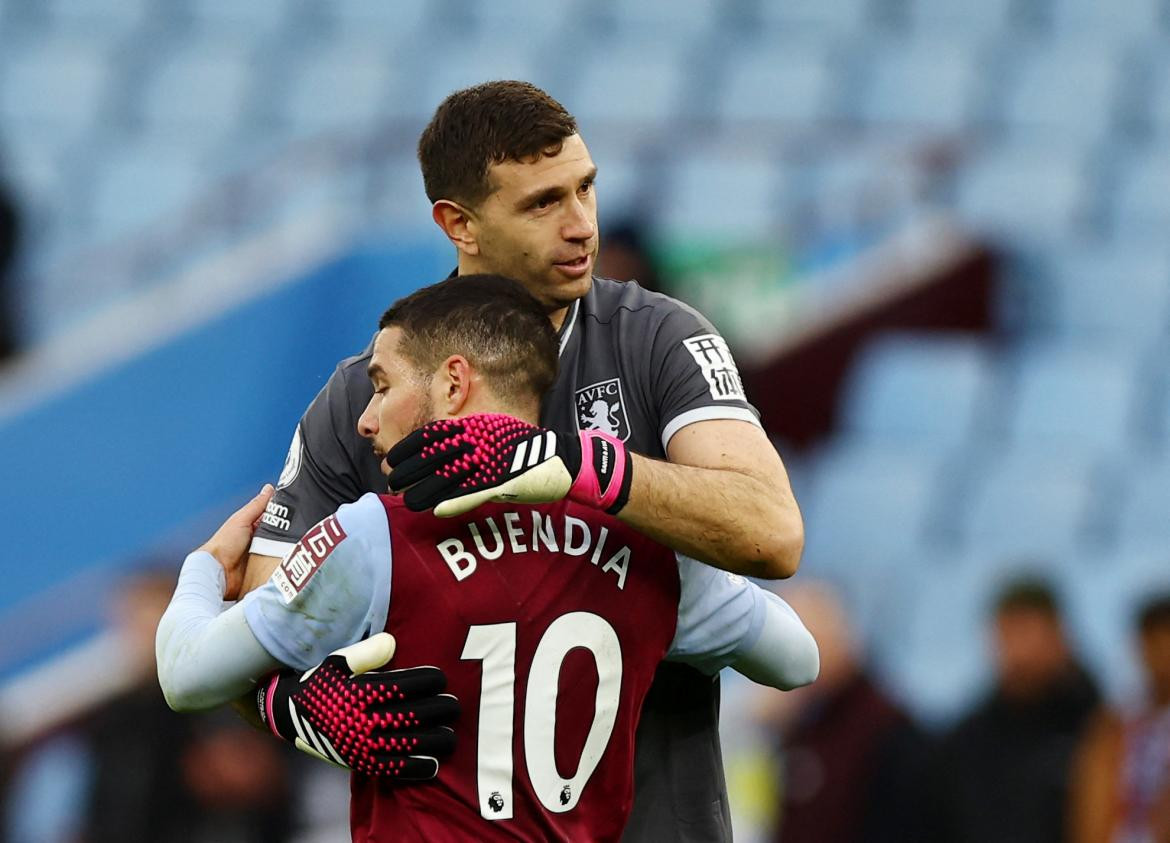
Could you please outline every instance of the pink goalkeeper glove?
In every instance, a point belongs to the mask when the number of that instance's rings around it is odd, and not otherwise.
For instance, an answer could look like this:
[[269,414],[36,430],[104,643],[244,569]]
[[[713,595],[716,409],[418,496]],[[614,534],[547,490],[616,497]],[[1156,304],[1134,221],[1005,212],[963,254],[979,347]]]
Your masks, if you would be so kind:
[[461,418],[431,422],[416,430],[392,448],[386,458],[391,470],[388,487],[395,493],[405,490],[404,503],[415,512],[431,509],[441,518],[459,515],[489,501],[532,503],[551,502],[566,498],[616,515],[628,501],[632,472],[631,458],[621,440],[601,432],[557,433],[503,414],[477,414]]

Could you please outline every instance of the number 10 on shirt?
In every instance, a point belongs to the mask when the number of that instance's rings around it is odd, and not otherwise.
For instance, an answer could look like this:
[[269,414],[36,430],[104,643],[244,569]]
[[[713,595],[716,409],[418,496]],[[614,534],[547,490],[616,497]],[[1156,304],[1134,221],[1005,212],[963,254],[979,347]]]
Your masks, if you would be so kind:
[[[558,617],[545,631],[534,652],[527,684],[523,722],[524,752],[530,780],[540,804],[553,813],[572,811],[598,764],[611,737],[618,711],[622,674],[621,646],[615,631],[603,618],[589,612],[573,612]],[[461,659],[483,661],[478,727],[477,787],[481,815],[489,820],[505,820],[513,817],[513,744],[517,623],[470,626]],[[570,779],[559,776],[554,755],[557,692],[560,670],[569,651],[577,648],[587,649],[595,661],[598,679],[593,719],[575,772]]]

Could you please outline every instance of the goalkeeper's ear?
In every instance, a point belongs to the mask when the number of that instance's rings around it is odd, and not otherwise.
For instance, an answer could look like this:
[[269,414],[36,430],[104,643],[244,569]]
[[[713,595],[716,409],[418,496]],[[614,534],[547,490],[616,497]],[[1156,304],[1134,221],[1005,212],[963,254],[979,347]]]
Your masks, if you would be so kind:
[[343,657],[353,675],[358,675],[384,666],[392,659],[396,649],[396,640],[390,633],[380,632],[364,640],[340,649],[331,654]]

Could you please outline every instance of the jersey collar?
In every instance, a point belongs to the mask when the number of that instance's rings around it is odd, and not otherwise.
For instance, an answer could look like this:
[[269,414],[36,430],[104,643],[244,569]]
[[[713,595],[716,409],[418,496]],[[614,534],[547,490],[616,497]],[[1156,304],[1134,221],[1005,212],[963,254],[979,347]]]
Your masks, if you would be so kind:
[[558,356],[563,355],[565,349],[573,332],[578,315],[581,300],[577,299],[571,305],[569,311],[566,315],[558,332]]

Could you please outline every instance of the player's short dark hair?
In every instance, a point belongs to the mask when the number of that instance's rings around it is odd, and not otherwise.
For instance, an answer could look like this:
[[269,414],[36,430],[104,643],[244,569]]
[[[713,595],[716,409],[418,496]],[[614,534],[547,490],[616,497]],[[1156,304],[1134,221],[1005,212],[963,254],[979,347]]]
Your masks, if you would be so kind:
[[395,302],[382,316],[378,328],[399,327],[404,332],[398,351],[424,373],[430,374],[452,354],[462,354],[487,379],[494,393],[506,400],[545,395],[557,377],[558,347],[555,333],[544,307],[517,281],[494,274],[474,274],[452,277],[419,290]]
[[1061,605],[1055,592],[1047,581],[1037,576],[1022,576],[1007,583],[999,591],[993,603],[994,614],[999,615],[1012,611],[1027,610],[1045,614],[1055,619],[1059,619],[1061,615]]
[[419,140],[418,153],[426,194],[431,202],[447,199],[476,205],[491,193],[488,171],[491,166],[506,161],[525,161],[559,153],[565,139],[577,132],[576,120],[562,105],[541,89],[524,81],[492,81],[454,92],[440,104]]
[[1155,596],[1143,602],[1140,606],[1136,614],[1137,627],[1140,633],[1145,634],[1152,632],[1155,628],[1170,627],[1170,591]]

